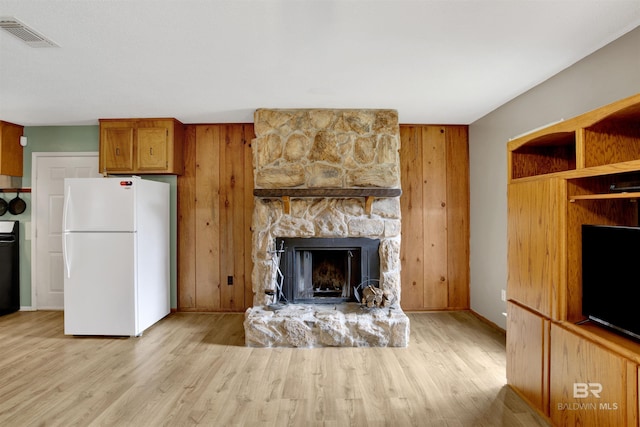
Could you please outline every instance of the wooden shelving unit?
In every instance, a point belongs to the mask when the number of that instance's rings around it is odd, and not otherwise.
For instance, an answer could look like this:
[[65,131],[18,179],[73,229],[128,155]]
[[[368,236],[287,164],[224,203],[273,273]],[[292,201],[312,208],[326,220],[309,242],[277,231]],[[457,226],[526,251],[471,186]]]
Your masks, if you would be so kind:
[[[582,303],[581,228],[583,224],[596,224],[638,226],[638,202],[640,192],[611,192],[611,185],[640,180],[640,93],[609,105],[523,136],[508,142],[508,258],[507,379],[511,387],[558,426],[587,425],[638,425],[638,370],[640,362],[640,343],[588,323],[583,324]],[[574,383],[596,382],[603,387],[600,396],[577,397],[572,392]],[[598,410],[602,402],[615,403],[618,410]],[[565,410],[576,402],[578,410]],[[526,369],[534,365],[541,369]]]

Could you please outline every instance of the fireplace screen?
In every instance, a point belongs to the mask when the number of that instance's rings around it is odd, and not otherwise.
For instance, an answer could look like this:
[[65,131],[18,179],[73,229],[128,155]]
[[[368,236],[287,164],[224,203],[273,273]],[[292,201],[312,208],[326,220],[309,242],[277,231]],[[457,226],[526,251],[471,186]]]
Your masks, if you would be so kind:
[[330,303],[354,301],[360,285],[372,284],[376,287],[379,280],[379,240],[364,238],[286,238],[277,240],[277,245],[284,248],[284,252],[280,260],[280,269],[284,275],[283,292],[286,301],[296,303]]

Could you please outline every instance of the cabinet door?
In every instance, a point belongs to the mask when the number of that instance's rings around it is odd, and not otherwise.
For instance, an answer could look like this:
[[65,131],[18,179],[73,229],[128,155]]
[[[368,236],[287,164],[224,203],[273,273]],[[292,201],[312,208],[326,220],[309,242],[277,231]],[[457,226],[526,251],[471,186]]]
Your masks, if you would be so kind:
[[137,130],[137,165],[136,169],[142,171],[166,171],[168,167],[168,154],[169,140],[168,142],[169,130],[165,127],[139,127]]
[[549,410],[548,373],[549,361],[549,333],[550,321],[513,303],[508,303],[507,310],[507,382],[512,387],[532,405],[541,412],[548,416]]
[[636,384],[637,365],[622,357],[555,324],[551,324],[550,402],[550,418],[555,426],[621,426],[636,425],[637,401],[637,393],[630,389],[629,384]]
[[134,128],[133,124],[125,123],[110,123],[101,125],[100,140],[100,172],[114,173],[133,172]]
[[508,298],[549,317],[556,318],[560,316],[558,312],[564,282],[562,274],[566,237],[562,232],[566,214],[566,181],[558,179],[543,179],[508,185]]
[[17,125],[12,123],[0,121],[0,175],[23,176],[23,148],[20,144],[20,138],[23,134],[23,126]]
[[166,118],[159,119],[100,119],[100,172],[106,172],[116,174],[182,174],[184,170],[183,157],[183,145],[184,129],[182,123],[174,119]]

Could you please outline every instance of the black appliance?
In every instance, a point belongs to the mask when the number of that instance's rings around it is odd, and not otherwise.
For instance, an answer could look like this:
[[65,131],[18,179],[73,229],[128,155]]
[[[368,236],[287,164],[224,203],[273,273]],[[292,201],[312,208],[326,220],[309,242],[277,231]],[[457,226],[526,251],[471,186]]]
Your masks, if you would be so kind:
[[20,301],[19,288],[20,284],[19,277],[19,221],[0,221],[0,315],[8,314],[19,310],[20,306]]

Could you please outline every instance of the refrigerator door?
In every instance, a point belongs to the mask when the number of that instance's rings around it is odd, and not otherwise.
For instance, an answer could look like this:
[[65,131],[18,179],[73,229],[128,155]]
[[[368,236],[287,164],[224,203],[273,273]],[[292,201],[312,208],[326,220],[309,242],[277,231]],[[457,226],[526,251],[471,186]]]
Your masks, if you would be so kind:
[[134,202],[135,198],[136,186],[139,182],[138,178],[124,177],[126,178],[65,178],[65,198],[63,212],[63,230],[76,232],[91,231],[115,232],[136,230]]
[[65,335],[96,335],[135,336],[139,334],[136,309],[137,301],[135,258],[136,233],[67,233],[63,234],[65,253],[64,310],[64,319]]

